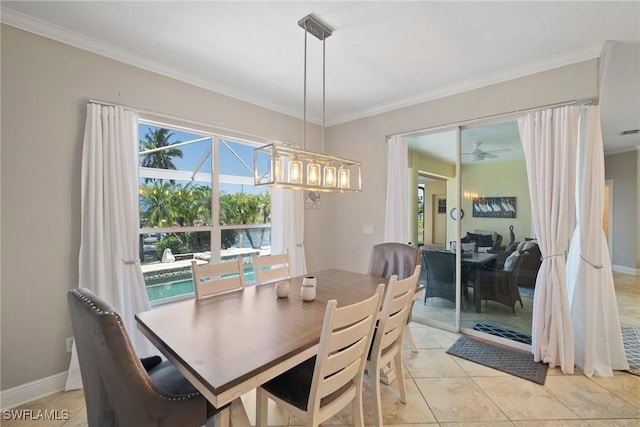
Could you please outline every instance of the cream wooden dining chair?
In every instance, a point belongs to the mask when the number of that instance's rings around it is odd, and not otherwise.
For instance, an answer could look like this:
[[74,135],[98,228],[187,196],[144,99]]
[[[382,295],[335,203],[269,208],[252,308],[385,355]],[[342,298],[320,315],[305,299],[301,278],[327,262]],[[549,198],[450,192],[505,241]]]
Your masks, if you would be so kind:
[[374,391],[374,410],[376,418],[376,426],[383,426],[380,382],[380,370],[393,362],[401,403],[406,403],[406,394],[402,358],[403,332],[411,309],[415,291],[418,281],[421,268],[418,264],[410,277],[399,281],[397,276],[393,274],[388,285],[369,358],[367,362],[367,367]]
[[196,299],[200,299],[212,295],[237,289],[243,289],[245,285],[244,282],[243,271],[242,256],[238,256],[236,261],[213,264],[198,264],[194,258],[191,262],[194,285],[196,295]]
[[286,279],[291,277],[291,272],[288,251],[283,252],[285,253],[260,256],[252,255],[256,280],[256,284],[262,284],[280,279]]
[[305,426],[316,426],[330,418],[351,402],[354,425],[364,426],[362,399],[363,377],[365,365],[372,338],[375,321],[379,312],[385,284],[380,284],[374,295],[363,301],[347,306],[338,308],[335,300],[328,301],[325,313],[317,356],[302,363],[261,386],[257,390],[256,426],[263,427],[267,425],[267,410],[269,398],[303,420]]
[[[388,242],[379,244],[373,246],[369,264],[368,274],[371,275],[389,278],[393,275],[397,275],[399,279],[404,279],[411,275],[414,270],[415,266],[420,264],[420,255],[418,249],[408,244],[396,242]],[[407,319],[407,323],[404,330],[404,335],[413,352],[417,352],[418,350],[408,325],[411,321],[411,312]]]

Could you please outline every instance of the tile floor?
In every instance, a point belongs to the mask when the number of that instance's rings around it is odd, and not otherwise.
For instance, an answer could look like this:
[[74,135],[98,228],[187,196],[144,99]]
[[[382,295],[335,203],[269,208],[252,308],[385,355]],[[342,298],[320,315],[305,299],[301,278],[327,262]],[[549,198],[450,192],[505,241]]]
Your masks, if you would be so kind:
[[[383,386],[384,424],[398,426],[444,426],[451,427],[510,426],[574,427],[591,426],[640,426],[640,377],[618,371],[613,378],[588,378],[582,375],[564,375],[558,368],[550,369],[543,386],[446,354],[446,349],[456,341],[458,335],[413,322],[410,327],[419,350],[415,353],[405,350],[405,375],[407,379],[407,405],[397,401],[397,390],[393,387]],[[87,425],[84,399],[81,391],[61,392],[17,408],[31,411],[46,410],[68,411],[68,419],[56,421],[28,421],[6,420],[3,413],[0,423],[3,427],[78,427]],[[640,326],[640,278],[616,273],[615,277],[621,323]],[[269,425],[302,425],[301,421],[271,404],[269,412]],[[365,387],[365,423],[373,425],[371,391],[367,381]],[[350,412],[346,409],[328,421],[326,425],[348,425],[351,421]],[[242,397],[250,418],[255,421],[255,394],[250,393]]]

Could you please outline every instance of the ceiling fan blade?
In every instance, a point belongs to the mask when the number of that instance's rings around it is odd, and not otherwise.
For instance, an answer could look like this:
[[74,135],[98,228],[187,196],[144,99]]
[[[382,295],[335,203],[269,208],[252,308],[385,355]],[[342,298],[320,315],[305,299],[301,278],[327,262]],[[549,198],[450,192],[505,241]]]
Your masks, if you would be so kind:
[[503,148],[505,149],[500,149],[484,151],[484,153],[498,153],[511,151],[511,149],[507,148]]
[[484,158],[498,158],[498,156],[493,154],[489,152],[484,152],[482,156]]

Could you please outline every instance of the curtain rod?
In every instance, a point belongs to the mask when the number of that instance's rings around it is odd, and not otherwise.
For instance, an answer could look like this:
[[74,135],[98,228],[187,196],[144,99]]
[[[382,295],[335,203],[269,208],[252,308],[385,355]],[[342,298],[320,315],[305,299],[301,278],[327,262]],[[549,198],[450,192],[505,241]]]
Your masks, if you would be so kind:
[[[158,112],[151,110],[147,110],[121,104],[98,100],[93,99],[89,99],[88,102],[105,106],[116,107],[120,107],[131,110],[139,114],[156,116],[163,119],[178,121],[191,125],[198,126],[203,126],[217,131],[216,133],[222,133],[229,132],[240,135],[244,138],[254,138],[261,141],[252,141],[255,142],[274,142],[287,143],[286,141],[282,141],[246,132],[231,128],[224,127],[181,117]],[[233,138],[238,138],[238,136],[233,136]]]
[[520,115],[539,110],[551,108],[555,108],[572,105],[588,105],[595,104],[595,98],[587,98],[589,99],[576,100],[559,103],[545,105],[537,107],[490,115],[460,121],[456,121],[427,128],[388,135],[388,137],[395,136],[399,136],[403,137],[420,135],[447,128],[462,127],[472,124],[484,121],[489,121],[507,117]]

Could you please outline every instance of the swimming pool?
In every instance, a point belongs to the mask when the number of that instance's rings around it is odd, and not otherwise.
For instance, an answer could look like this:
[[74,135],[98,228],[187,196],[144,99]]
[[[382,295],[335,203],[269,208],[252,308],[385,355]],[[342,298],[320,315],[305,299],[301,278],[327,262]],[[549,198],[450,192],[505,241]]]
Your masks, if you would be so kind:
[[[147,293],[150,301],[154,301],[183,295],[192,294],[195,292],[192,278],[187,278],[185,279],[169,281],[162,283],[158,283],[146,286]],[[245,272],[244,279],[246,284],[251,284],[255,282],[255,275],[253,271]]]

